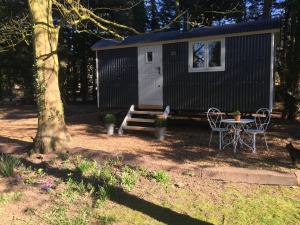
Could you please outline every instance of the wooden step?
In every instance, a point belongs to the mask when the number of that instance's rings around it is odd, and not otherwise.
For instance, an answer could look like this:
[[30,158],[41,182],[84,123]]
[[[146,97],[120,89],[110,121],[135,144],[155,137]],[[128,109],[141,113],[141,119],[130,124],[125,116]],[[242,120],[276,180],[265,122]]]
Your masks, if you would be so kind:
[[129,118],[128,117],[127,122],[136,122],[149,123],[153,123],[156,121],[154,119],[150,119],[138,118]]
[[155,128],[153,127],[148,127],[134,126],[123,126],[124,131],[125,130],[129,130],[144,131],[149,131],[154,132],[155,130]]
[[163,112],[159,111],[132,111],[131,114],[144,115],[163,115]]

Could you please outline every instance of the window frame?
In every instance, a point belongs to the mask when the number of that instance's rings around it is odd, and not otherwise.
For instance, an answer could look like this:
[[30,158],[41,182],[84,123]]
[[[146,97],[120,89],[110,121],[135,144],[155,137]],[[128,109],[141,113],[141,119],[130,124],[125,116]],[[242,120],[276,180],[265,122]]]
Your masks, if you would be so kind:
[[[188,52],[188,67],[189,73],[200,72],[208,72],[221,71],[225,71],[225,38],[222,38],[218,39],[199,39],[191,41],[189,41]],[[209,51],[208,46],[210,42],[214,42],[217,41],[221,42],[221,66],[211,67],[209,67]],[[200,42],[204,44],[204,67],[194,68],[193,65],[193,45]]]

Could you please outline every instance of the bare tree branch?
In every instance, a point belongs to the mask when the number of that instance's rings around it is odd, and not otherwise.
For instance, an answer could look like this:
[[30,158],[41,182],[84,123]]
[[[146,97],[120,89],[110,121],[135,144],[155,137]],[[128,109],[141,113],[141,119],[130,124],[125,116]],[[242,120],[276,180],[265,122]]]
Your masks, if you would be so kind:
[[101,10],[106,11],[126,11],[131,9],[137,6],[143,2],[143,0],[139,0],[139,1],[128,7],[124,8],[120,7],[119,8],[115,8],[99,7],[94,9],[94,12],[97,11]]
[[8,51],[9,50],[16,47],[19,44],[24,41],[28,44],[29,44],[29,40],[31,37],[31,26],[30,21],[28,15],[24,15],[17,18],[12,18],[7,22],[0,22],[0,52]]

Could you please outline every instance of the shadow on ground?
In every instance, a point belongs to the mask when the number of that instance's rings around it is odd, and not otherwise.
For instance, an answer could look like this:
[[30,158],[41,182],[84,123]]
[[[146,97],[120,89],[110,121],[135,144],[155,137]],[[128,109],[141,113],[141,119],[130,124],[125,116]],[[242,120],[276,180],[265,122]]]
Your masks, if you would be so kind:
[[[158,221],[171,225],[181,225],[185,224],[194,225],[212,225],[210,223],[196,219],[188,215],[179,213],[168,208],[160,206],[151,202],[145,200],[127,192],[118,187],[112,186],[110,188],[111,191],[110,200],[118,204],[122,205],[131,209],[142,213],[149,216]],[[73,174],[73,180],[80,182],[83,181],[84,185],[92,184],[96,191],[99,187],[100,183],[94,179],[90,178],[83,177],[75,171],[68,169],[62,169],[50,166],[50,165],[44,162],[40,163],[34,163],[28,160],[21,158],[22,163],[27,167],[35,169],[43,168],[45,172],[49,175],[59,178],[65,181],[70,178],[70,174]]]
[[[105,111],[99,111],[94,107],[76,107],[71,107],[67,112],[66,120],[68,125],[78,127],[72,134],[76,136],[84,136],[83,141],[88,142],[91,137],[95,139],[112,141],[118,143],[123,144],[123,150],[108,150],[104,147],[99,147],[92,150],[83,146],[75,151],[79,153],[83,152],[88,156],[90,155],[93,159],[119,156],[126,159],[130,162],[134,163],[135,161],[142,162],[141,158],[150,162],[154,162],[160,160],[170,161],[179,166],[188,163],[192,163],[198,166],[202,163],[213,165],[224,165],[240,167],[261,168],[275,169],[279,167],[290,169],[292,165],[287,152],[284,147],[288,140],[299,141],[300,135],[300,123],[284,121],[277,119],[273,119],[267,135],[270,149],[269,153],[265,150],[264,143],[258,138],[258,155],[252,154],[250,150],[244,148],[235,155],[234,155],[231,147],[220,151],[217,147],[217,139],[216,135],[213,140],[212,147],[208,149],[210,130],[207,122],[205,118],[197,121],[193,120],[184,120],[172,121],[169,125],[166,140],[159,143],[154,139],[153,134],[145,134],[133,133],[128,136],[125,132],[125,137],[139,139],[146,141],[147,147],[140,146],[137,150],[132,150],[132,144],[124,145],[122,137],[110,137],[105,135],[105,127],[102,120]],[[9,137],[0,136],[0,151],[22,153],[22,148],[30,144],[17,139],[12,135]],[[32,107],[21,107],[4,109],[3,118],[14,119],[14,120],[30,118],[36,116],[35,111]],[[114,111],[122,119],[122,112]],[[2,111],[0,109],[0,116]]]

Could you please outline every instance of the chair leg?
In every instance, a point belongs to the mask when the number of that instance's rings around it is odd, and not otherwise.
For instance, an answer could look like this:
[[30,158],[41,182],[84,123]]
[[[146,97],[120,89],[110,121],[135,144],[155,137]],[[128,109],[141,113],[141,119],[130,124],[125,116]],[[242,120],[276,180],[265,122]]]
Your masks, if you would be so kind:
[[222,148],[222,132],[219,132],[219,150],[223,149]]
[[253,134],[253,153],[256,153],[256,134]]
[[209,149],[210,147],[212,138],[213,132],[212,130],[210,134],[209,145]]
[[265,133],[263,133],[264,138],[266,147],[267,148],[267,152],[269,152],[269,150],[267,142]]

